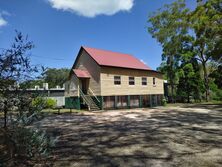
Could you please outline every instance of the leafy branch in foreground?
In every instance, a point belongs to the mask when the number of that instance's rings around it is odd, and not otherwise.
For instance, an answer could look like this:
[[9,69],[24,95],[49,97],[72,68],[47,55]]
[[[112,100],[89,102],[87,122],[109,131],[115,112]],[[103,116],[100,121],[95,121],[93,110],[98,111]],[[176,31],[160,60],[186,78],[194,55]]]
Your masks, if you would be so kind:
[[32,100],[35,95],[26,93],[25,89],[21,89],[17,84],[35,77],[39,70],[38,66],[31,65],[30,59],[31,53],[31,49],[34,47],[33,42],[29,41],[27,35],[26,37],[20,32],[16,31],[16,35],[15,40],[11,46],[11,48],[3,50],[0,54],[0,112],[4,112],[4,129],[0,129],[3,135],[0,142],[4,141],[3,143],[6,148],[7,156],[10,160],[5,162],[5,165],[19,166],[21,160],[23,164],[26,159],[38,159],[47,154],[53,144],[53,140],[47,136],[45,132],[37,129],[38,128],[30,128],[33,122],[42,118],[40,111],[42,110],[43,104],[39,104],[34,106],[32,104]]

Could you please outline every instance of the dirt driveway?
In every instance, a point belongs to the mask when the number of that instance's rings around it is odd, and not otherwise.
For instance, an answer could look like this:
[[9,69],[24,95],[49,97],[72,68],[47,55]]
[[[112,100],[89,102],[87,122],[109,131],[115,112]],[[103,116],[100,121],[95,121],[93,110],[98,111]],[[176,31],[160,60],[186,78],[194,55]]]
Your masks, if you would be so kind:
[[55,115],[46,118],[36,124],[42,128],[47,130],[47,132],[57,138],[56,146],[53,148],[52,159],[54,166],[109,166],[129,166],[140,167],[145,166],[166,167],[170,166],[207,167],[222,166],[222,106],[216,105],[190,105],[192,106],[174,107],[162,107],[150,109],[140,109],[124,110],[106,111],[98,113],[89,113],[91,112],[82,113]]

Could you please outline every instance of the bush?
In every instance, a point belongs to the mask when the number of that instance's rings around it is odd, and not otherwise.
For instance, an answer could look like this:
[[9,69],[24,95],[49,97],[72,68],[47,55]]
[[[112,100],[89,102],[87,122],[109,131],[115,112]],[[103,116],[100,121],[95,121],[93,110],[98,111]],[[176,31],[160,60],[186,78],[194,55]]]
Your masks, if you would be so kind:
[[45,108],[46,103],[46,99],[45,99],[41,97],[37,97],[33,99],[32,102],[32,106],[36,107],[40,107],[41,106],[43,108]]
[[44,108],[45,109],[50,108],[54,108],[56,105],[56,101],[53,99],[49,98],[37,97],[38,98],[34,98],[32,102],[32,105],[37,108],[42,107],[42,110]]
[[38,157],[46,155],[49,151],[50,148],[54,145],[54,141],[52,140],[46,136],[45,132],[37,130],[27,128],[23,127],[18,127],[14,133],[13,131],[11,138],[14,142],[16,147],[16,153],[15,153],[17,156],[30,158],[38,156],[36,157]]
[[215,89],[212,93],[212,100],[221,101],[222,101],[222,90],[218,89],[216,91]]
[[[8,112],[16,111],[17,114],[13,114],[13,117],[8,117],[6,120],[10,119],[10,121],[5,121],[8,122],[7,128],[1,130],[3,135],[1,136],[3,141],[3,148],[5,148],[5,154],[7,158],[13,158],[9,161],[5,160],[5,164],[2,166],[20,166],[24,161],[33,159],[34,161],[41,160],[41,158],[46,158],[49,153],[51,148],[54,144],[54,140],[46,135],[48,134],[43,131],[33,128],[29,126],[35,121],[39,119],[40,109],[46,105],[46,99],[39,97],[33,99],[26,96],[18,96],[18,98],[13,98],[9,97],[0,99],[0,110]],[[31,165],[23,165],[26,166],[33,166]]]
[[56,105],[56,101],[53,99],[48,98],[46,101],[45,109],[46,108],[50,108],[50,109],[55,107]]
[[162,105],[165,106],[167,105],[167,101],[165,97],[162,99]]

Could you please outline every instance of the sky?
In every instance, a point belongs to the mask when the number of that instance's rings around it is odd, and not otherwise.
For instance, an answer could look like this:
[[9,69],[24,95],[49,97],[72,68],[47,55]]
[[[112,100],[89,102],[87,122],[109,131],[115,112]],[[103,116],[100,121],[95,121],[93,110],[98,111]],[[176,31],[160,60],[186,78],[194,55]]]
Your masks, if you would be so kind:
[[[147,31],[147,25],[148,15],[160,8],[167,3],[171,3],[175,0],[0,0],[0,48],[9,48],[14,39],[15,34],[15,30],[21,31],[23,34],[28,35],[29,39],[34,42],[35,48],[33,49],[31,58],[32,64],[40,64],[50,68],[71,68],[74,61],[81,46],[85,46],[102,49],[131,54],[135,56],[154,70],[160,65],[161,61],[162,48],[152,36]],[[191,9],[195,4],[195,0],[187,0],[186,3]]]

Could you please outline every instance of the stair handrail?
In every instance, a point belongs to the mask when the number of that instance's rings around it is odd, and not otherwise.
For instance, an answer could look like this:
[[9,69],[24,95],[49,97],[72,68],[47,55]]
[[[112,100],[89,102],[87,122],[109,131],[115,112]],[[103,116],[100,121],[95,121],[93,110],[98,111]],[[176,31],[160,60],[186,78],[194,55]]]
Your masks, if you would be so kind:
[[89,87],[88,89],[90,93],[90,94],[94,96],[98,103],[100,103],[99,99],[97,97],[94,93]]
[[87,99],[81,89],[79,88],[80,93],[80,97],[81,95],[84,101],[84,103],[85,101],[88,106],[91,104],[87,101]]

